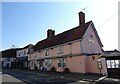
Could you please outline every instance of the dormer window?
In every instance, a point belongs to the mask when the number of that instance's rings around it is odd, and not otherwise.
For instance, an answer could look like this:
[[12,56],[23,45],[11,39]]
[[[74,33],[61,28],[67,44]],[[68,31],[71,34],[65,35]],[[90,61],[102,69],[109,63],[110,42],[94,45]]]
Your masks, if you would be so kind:
[[45,52],[45,56],[48,56],[49,54],[49,49],[46,49]]
[[62,54],[63,52],[63,46],[59,46],[58,49],[58,54]]

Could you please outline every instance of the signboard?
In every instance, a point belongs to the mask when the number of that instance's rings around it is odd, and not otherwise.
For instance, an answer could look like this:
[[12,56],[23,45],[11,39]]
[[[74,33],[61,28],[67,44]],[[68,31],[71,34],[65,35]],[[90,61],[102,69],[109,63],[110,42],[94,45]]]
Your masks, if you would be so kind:
[[101,61],[98,61],[98,69],[102,69],[102,65]]

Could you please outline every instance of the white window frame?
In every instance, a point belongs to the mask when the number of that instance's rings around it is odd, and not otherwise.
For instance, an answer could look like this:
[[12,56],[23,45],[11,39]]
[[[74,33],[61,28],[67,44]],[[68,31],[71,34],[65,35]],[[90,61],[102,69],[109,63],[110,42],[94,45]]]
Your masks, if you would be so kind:
[[48,56],[49,54],[49,49],[46,49],[45,52],[45,56]]
[[64,48],[64,46],[59,46],[58,49],[58,54],[63,54]]
[[[66,66],[66,59],[64,58],[59,58],[57,59],[58,63],[57,62],[58,67],[63,68]],[[60,63],[60,67],[59,65]]]
[[50,67],[52,63],[51,64],[51,59],[45,59],[45,66]]

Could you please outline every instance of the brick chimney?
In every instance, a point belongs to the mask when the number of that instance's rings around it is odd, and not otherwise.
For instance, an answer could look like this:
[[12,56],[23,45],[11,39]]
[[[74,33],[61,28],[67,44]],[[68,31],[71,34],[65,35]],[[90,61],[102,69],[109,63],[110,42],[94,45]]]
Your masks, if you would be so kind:
[[81,12],[77,13],[79,14],[79,26],[84,26],[85,22],[85,13]]
[[49,38],[49,39],[55,36],[55,30],[49,29],[47,31],[47,38]]

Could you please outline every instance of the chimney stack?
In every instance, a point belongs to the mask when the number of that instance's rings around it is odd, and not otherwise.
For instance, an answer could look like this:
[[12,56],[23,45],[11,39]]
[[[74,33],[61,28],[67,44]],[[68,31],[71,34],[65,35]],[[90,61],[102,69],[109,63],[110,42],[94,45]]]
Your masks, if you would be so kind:
[[49,29],[47,31],[47,38],[49,38],[49,39],[55,36],[55,30]]
[[85,22],[85,13],[81,12],[77,13],[79,14],[79,26],[84,26]]

